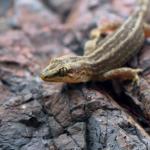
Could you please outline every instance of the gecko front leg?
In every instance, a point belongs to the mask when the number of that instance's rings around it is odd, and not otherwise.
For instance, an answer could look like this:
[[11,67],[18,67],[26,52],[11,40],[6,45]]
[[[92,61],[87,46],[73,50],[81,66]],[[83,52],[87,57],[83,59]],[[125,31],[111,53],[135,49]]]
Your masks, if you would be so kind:
[[140,81],[138,74],[143,71],[141,70],[143,69],[134,69],[126,67],[121,67],[123,68],[119,68],[111,70],[103,74],[103,80],[111,80],[115,79],[120,80],[132,80],[132,83],[138,85],[139,85],[139,81]]

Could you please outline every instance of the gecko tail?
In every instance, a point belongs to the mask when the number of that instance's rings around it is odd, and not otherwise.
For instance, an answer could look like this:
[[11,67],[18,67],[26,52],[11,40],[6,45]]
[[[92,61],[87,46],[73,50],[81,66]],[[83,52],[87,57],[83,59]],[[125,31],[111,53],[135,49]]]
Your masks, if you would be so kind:
[[139,10],[141,14],[145,16],[148,10],[150,2],[150,0],[138,0],[139,6]]

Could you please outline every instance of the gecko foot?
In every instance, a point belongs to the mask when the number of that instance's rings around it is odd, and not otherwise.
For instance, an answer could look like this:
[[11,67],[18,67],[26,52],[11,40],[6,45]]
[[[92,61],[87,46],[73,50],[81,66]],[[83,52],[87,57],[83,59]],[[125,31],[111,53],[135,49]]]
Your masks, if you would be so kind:
[[134,71],[134,76],[132,80],[132,85],[135,87],[139,87],[140,83],[140,79],[138,74],[142,72],[143,70],[139,68],[138,69],[134,69],[133,73]]

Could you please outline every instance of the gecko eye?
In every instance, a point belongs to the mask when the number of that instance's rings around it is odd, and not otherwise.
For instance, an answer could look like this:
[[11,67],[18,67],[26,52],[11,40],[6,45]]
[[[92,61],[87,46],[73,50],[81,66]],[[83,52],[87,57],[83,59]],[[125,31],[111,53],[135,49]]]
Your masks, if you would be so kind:
[[107,35],[107,33],[106,32],[102,32],[100,35],[101,38],[105,38]]
[[59,75],[61,76],[65,76],[67,74],[68,70],[66,67],[62,67],[64,68],[60,68],[59,71]]

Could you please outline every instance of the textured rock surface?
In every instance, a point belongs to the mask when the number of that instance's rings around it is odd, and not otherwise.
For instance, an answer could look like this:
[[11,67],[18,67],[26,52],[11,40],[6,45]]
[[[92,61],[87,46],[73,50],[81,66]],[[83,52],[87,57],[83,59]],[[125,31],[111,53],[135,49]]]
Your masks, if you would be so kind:
[[146,138],[142,132],[141,134],[140,128],[137,128],[132,120],[130,120],[129,116],[125,114],[125,113],[114,107],[114,110],[105,109],[105,110],[100,109],[94,112],[93,114],[90,118],[88,124],[88,145],[89,149],[117,149],[115,150],[125,149],[127,148],[132,150],[137,149],[137,148],[142,150],[149,149],[150,145],[150,140],[148,136]]

